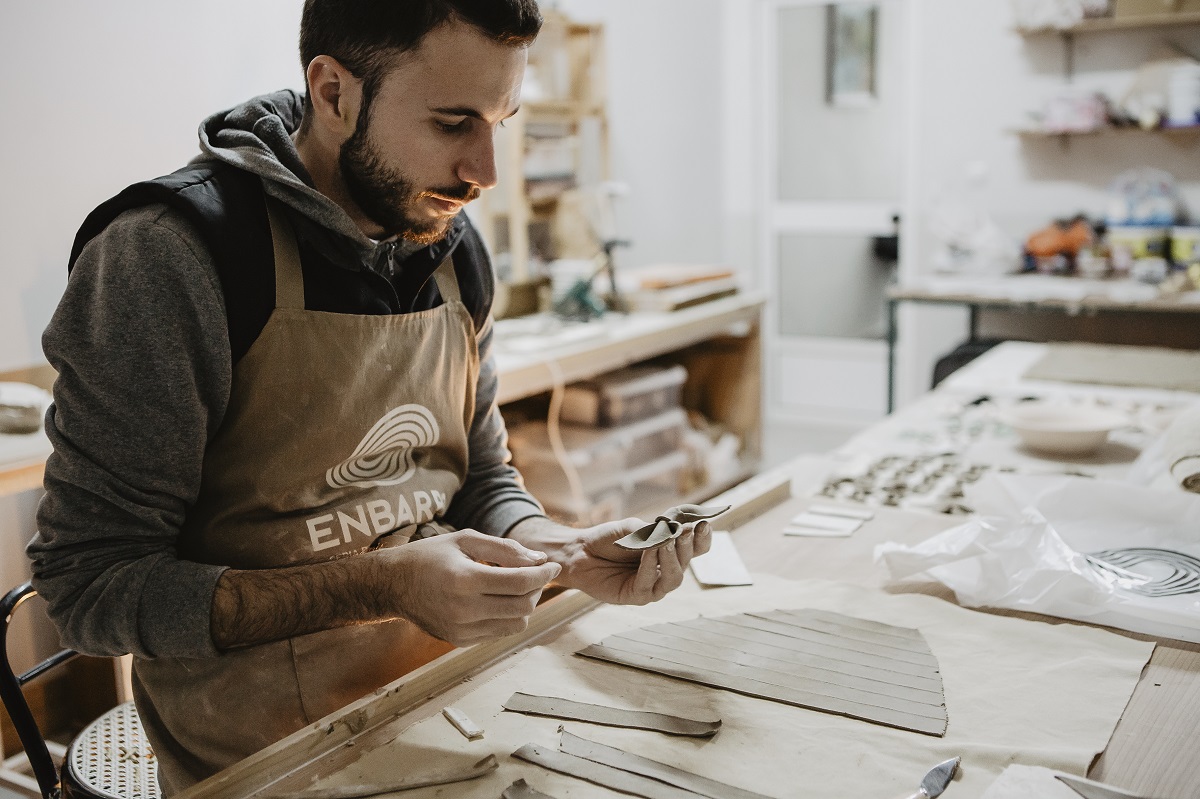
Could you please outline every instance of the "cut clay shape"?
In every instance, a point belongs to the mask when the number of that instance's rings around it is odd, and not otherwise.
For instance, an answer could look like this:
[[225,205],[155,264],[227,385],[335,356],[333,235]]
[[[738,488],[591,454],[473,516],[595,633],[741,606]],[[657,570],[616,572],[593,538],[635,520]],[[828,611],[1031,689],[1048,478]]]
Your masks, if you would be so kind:
[[624,549],[636,551],[646,551],[658,548],[675,539],[682,533],[684,525],[716,517],[729,510],[731,506],[713,506],[707,507],[690,504],[684,504],[669,509],[650,523],[616,541],[616,545]]

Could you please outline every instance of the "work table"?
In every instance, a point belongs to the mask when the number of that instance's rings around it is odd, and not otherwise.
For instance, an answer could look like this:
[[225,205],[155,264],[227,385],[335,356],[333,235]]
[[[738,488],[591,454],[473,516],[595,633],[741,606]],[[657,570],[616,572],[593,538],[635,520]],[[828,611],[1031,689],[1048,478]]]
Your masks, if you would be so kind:
[[[888,541],[913,545],[962,522],[964,517],[889,507],[873,507],[875,516],[848,538],[785,537],[780,531],[789,519],[812,504],[831,471],[875,440],[884,448],[904,438],[895,431],[922,427],[936,409],[966,398],[981,387],[1017,391],[1029,388],[1017,380],[1006,381],[1005,369],[1029,361],[1031,345],[1002,345],[941,390],[906,408],[855,439],[842,453],[801,457],[766,472],[712,500],[735,504],[731,537],[745,564],[768,591],[791,584],[797,591],[866,592],[910,605],[931,596],[960,616],[987,625],[986,619],[1016,619],[1036,624],[1040,637],[1099,629],[1055,618],[1000,610],[959,610],[949,589],[934,583],[889,583],[885,568],[872,558],[875,547]],[[376,747],[401,746],[405,738],[439,730],[441,708],[461,702],[471,708],[488,682],[546,662],[546,652],[588,639],[585,631],[622,609],[601,607],[581,593],[565,591],[544,602],[525,634],[452,653],[187,791],[184,797],[242,797],[298,790],[363,760],[363,753]],[[1200,736],[1200,645],[1110,629],[1108,633],[1125,641],[1157,643],[1106,746],[1087,771],[1089,777],[1163,799],[1193,797],[1200,782],[1200,762],[1193,749]],[[736,607],[747,588],[698,588],[690,578],[677,594],[644,611],[649,620],[678,607],[721,608],[725,597]],[[496,751],[511,772],[514,763],[505,756],[525,741],[504,739],[504,718],[490,718],[491,728],[476,751]],[[772,796],[838,795],[836,785],[814,784],[802,790],[790,783],[778,785]],[[509,784],[476,780],[452,795],[496,796]],[[980,795],[978,768],[969,782],[949,787],[947,799]],[[783,765],[797,758],[788,741],[772,739],[768,744]],[[608,796],[607,790],[580,782],[569,795]],[[894,787],[911,791],[920,774],[897,775]],[[534,765],[520,764],[533,783],[547,774]],[[724,734],[732,746],[741,733],[727,727],[714,741],[719,748]],[[946,699],[951,728],[964,712]],[[811,723],[812,711],[798,711],[797,724]],[[879,752],[861,751],[857,756],[866,764]],[[1113,462],[1101,465],[1114,475],[1124,464]],[[1165,393],[1163,399],[1187,400],[1185,393]],[[963,753],[965,770],[979,754]],[[695,747],[680,743],[681,757]],[[867,729],[864,741],[877,734]]]

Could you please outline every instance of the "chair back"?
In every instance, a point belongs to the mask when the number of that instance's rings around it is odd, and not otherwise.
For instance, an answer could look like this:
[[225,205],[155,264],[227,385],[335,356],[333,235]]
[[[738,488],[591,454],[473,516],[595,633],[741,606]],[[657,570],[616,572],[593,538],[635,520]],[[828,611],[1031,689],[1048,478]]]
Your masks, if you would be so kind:
[[0,698],[13,723],[44,798],[53,799],[60,794],[60,778],[43,736],[37,726],[22,689],[24,685],[53,668],[75,657],[77,653],[71,650],[62,650],[19,676],[14,673],[9,657],[7,635],[13,613],[19,605],[36,594],[29,581],[9,591],[0,602]]

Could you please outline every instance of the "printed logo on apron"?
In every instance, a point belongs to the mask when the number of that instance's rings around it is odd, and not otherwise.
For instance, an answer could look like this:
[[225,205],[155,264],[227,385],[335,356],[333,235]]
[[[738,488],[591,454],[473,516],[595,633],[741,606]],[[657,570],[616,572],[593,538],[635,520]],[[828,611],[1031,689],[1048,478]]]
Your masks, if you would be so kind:
[[328,470],[326,480],[330,488],[345,488],[353,486],[368,487],[400,484],[411,478],[416,468],[412,455],[414,449],[436,445],[440,436],[438,424],[432,413],[424,405],[406,404],[391,410],[371,428],[348,460]]

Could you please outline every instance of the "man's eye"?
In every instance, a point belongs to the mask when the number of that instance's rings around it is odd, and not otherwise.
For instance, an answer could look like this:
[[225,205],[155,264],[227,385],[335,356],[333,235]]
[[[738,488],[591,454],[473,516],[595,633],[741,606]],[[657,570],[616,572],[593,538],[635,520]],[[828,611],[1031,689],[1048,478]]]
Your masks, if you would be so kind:
[[452,123],[439,121],[435,121],[435,126],[440,130],[447,133],[460,132],[464,130],[466,126],[466,120],[462,120]]

